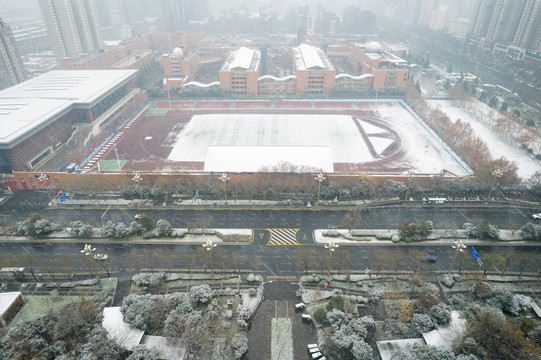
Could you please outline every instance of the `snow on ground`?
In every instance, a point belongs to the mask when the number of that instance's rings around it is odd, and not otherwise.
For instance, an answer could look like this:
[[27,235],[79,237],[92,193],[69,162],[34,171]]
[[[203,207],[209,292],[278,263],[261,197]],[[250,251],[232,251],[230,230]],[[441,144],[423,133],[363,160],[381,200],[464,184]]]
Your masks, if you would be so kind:
[[[234,155],[239,157],[228,159],[222,155],[219,160],[225,161],[229,164],[234,163],[237,168],[242,168],[244,163],[250,164],[250,168],[242,171],[251,171],[255,163],[259,162],[260,166],[272,166],[276,163],[268,164],[264,160],[277,158],[272,154],[282,147],[330,147],[334,162],[356,162],[373,160],[368,149],[350,116],[342,115],[326,115],[304,114],[293,115],[277,114],[206,114],[194,116],[181,134],[179,140],[167,159],[175,161],[193,161],[202,162],[206,160],[209,147],[214,146],[218,147],[217,151],[223,151],[225,147],[248,147],[240,155],[236,148]],[[260,147],[260,151],[250,151],[253,147]],[[311,156],[315,158],[320,154],[317,152]],[[290,161],[288,157],[281,160]],[[287,152],[279,155],[287,156]],[[205,167],[206,172],[210,170]]]
[[[385,160],[385,156],[393,158],[387,163],[382,163],[382,167],[391,168],[406,174],[411,167],[418,173],[439,173],[444,169],[461,176],[468,175],[467,171],[462,167],[434,136],[429,133],[412,115],[398,103],[371,105],[366,110],[366,116],[371,118],[369,123],[362,118],[355,121],[350,115],[290,114],[206,114],[194,115],[182,132],[168,157],[170,161],[187,162],[205,162],[204,171],[256,171],[264,166],[271,167],[283,160],[297,165],[321,168],[329,172],[333,171],[332,163],[358,164]],[[359,126],[366,132],[366,137],[362,136]],[[372,111],[379,113],[379,117],[374,117]],[[396,150],[388,152],[381,154],[390,149]]]
[[165,360],[183,360],[186,352],[185,348],[171,342],[166,338],[162,336],[155,336],[145,335],[141,343],[145,345],[148,348],[157,350],[163,355]]
[[521,150],[509,145],[482,123],[476,120],[474,116],[463,110],[452,105],[450,101],[434,100],[429,102],[429,105],[434,108],[438,108],[449,116],[450,120],[454,122],[458,119],[468,123],[473,129],[487,144],[493,158],[505,157],[509,160],[517,163],[518,167],[518,175],[524,179],[528,177],[537,171],[541,171],[541,165],[531,159]]
[[280,163],[281,161],[286,160],[294,164],[322,170],[326,172],[333,172],[334,170],[330,147],[317,147],[313,146],[301,147],[279,146],[209,146],[204,166],[204,171],[209,172],[244,172],[242,171],[257,172],[264,165],[271,167]]
[[271,360],[294,360],[293,351],[293,347],[292,326],[291,322],[289,318],[272,318],[271,325],[272,329],[271,336]]
[[410,112],[397,103],[393,103],[392,106],[376,106],[379,116],[389,122],[387,125],[399,134],[402,139],[403,147],[405,153],[403,157],[409,161],[405,164],[408,168],[412,168],[415,173],[439,173],[444,169],[459,176],[466,176],[469,174],[443,146],[440,140],[432,135],[414,118]]
[[390,340],[380,341],[376,341],[377,347],[382,360],[390,360],[393,355],[400,355],[402,349],[406,347],[406,345],[413,345],[411,346],[417,345],[421,346],[425,345],[424,339],[418,338],[411,338],[413,339]]
[[448,325],[444,326],[439,326],[434,330],[422,334],[423,338],[427,345],[431,345],[437,347],[441,349],[452,349],[452,345],[455,339],[459,336],[461,336],[465,329],[466,325],[466,319],[459,318],[459,313],[456,311],[451,311],[451,321]]
[[113,339],[124,349],[130,350],[141,342],[144,335],[144,331],[133,327],[123,320],[123,316],[120,310],[120,307],[105,307],[103,311],[103,318],[102,325],[108,333],[109,337]]

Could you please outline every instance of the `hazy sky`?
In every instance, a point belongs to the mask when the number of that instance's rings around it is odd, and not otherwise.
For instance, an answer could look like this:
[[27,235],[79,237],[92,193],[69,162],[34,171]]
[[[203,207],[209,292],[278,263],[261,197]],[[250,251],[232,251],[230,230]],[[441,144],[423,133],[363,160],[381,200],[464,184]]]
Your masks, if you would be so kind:
[[0,0],[0,16],[5,17],[35,16],[42,16],[39,9],[38,0]]
[[[315,15],[318,3],[323,4],[327,11],[333,12],[340,16],[342,16],[344,10],[350,5],[354,5],[360,7],[364,10],[369,10],[376,11],[384,5],[385,1],[379,0],[333,0],[332,2],[324,0],[230,0],[210,0],[211,11],[216,12],[225,10],[245,4],[251,11],[257,12],[260,6],[268,6],[278,8],[281,12],[285,12],[288,7],[293,4],[303,5],[305,4],[309,5],[311,14]],[[36,16],[41,16],[38,3],[38,0],[0,0],[0,16],[5,17]]]

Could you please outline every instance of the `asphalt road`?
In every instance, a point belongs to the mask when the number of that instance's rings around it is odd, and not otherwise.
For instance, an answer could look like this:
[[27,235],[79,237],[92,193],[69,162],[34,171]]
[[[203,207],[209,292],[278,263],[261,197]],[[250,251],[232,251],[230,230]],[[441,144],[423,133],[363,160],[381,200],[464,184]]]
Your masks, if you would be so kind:
[[[213,250],[215,270],[257,271],[267,275],[299,275],[305,271],[326,273],[328,251],[313,242],[313,230],[324,228],[342,228],[342,221],[348,210],[319,210],[315,209],[263,210],[207,209],[195,210],[169,209],[84,209],[54,209],[45,207],[48,198],[46,193],[22,192],[0,206],[0,217],[3,226],[13,225],[16,221],[23,220],[30,212],[38,212],[46,218],[65,226],[72,220],[81,220],[94,226],[99,226],[109,220],[128,223],[134,220],[136,214],[145,212],[155,220],[166,218],[174,227],[185,228],[189,223],[198,224],[204,219],[209,219],[205,226],[209,228],[248,228],[254,230],[254,239],[251,245],[223,245]],[[360,211],[360,228],[386,229],[397,228],[406,221],[432,220],[435,228],[460,228],[464,222],[474,222],[486,219],[500,228],[519,227],[531,220],[531,214],[540,210],[520,208],[516,206],[493,207],[477,202],[468,206],[412,205],[367,209]],[[367,268],[374,269],[380,267],[387,270],[412,270],[416,268],[428,272],[448,269],[455,251],[449,246],[429,245],[425,244],[371,245],[341,246],[333,255],[332,268],[334,272],[345,271],[363,272]],[[131,244],[124,248],[119,241],[112,240],[108,243],[93,242],[99,252],[110,255],[109,261],[97,265],[104,271],[108,270],[120,276],[132,274],[141,269],[154,270],[158,269],[186,271],[206,269],[210,267],[208,253],[199,245]],[[82,241],[54,243],[47,248],[31,242],[0,242],[0,262],[18,267],[32,259],[39,271],[46,272],[54,265],[58,273],[74,272],[79,273],[89,271],[89,265],[79,253],[87,239]],[[510,270],[518,270],[523,259],[529,260],[524,264],[527,271],[538,272],[541,259],[541,247],[535,246],[476,246],[481,258],[490,253],[515,254],[509,262]],[[478,266],[466,252],[458,261],[454,268],[478,269]],[[424,264],[420,261],[426,255],[435,255],[438,259],[435,264]],[[472,205],[481,205],[485,207],[476,208]],[[302,256],[306,257],[304,266]],[[491,267],[489,271],[498,270]]]

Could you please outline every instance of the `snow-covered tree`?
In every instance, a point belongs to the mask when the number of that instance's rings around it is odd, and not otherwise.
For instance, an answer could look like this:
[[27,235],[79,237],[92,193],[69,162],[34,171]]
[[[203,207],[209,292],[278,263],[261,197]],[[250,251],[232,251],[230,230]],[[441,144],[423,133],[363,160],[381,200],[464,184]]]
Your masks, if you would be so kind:
[[208,284],[200,284],[202,285],[197,285],[190,288],[189,295],[189,296],[193,303],[194,303],[198,305],[202,305],[207,304],[210,300],[213,294],[212,290]]
[[419,334],[430,331],[434,329],[434,325],[430,316],[425,314],[423,314],[415,313],[412,318],[411,323],[411,327],[414,332],[418,334]]
[[373,350],[370,345],[369,345],[363,340],[359,340],[354,342],[351,349],[351,353],[352,355],[355,360],[371,360],[374,358],[373,355]]
[[159,219],[156,224],[155,232],[156,231],[158,236],[165,237],[171,236],[173,230],[171,225],[167,220],[163,219]]
[[92,231],[92,226],[88,225],[83,222],[79,220],[77,220],[69,223],[69,231],[68,229],[69,234],[75,237],[87,237],[91,235]]
[[326,317],[331,327],[336,330],[340,329],[340,327],[344,324],[346,320],[346,316],[344,312],[337,309],[331,309],[333,310],[327,312]]
[[383,297],[384,294],[382,290],[380,289],[369,289],[367,293],[367,299],[369,303],[376,303],[380,301]]
[[132,349],[132,353],[125,359],[128,360],[160,360],[164,358],[161,352],[153,348],[151,349],[142,344],[136,346]]
[[109,220],[101,229],[100,235],[104,237],[114,237],[118,238],[127,236],[138,233],[140,229],[139,225],[134,221],[128,226],[122,222],[115,223]]
[[452,308],[448,305],[442,302],[440,302],[440,303],[432,307],[429,312],[433,320],[439,325],[446,325],[450,323],[451,319],[451,312]]
[[59,231],[61,228],[60,226],[54,223],[50,222],[46,219],[40,219],[35,222],[34,226],[35,236],[39,237],[47,235],[55,231]]
[[235,359],[240,359],[248,350],[248,338],[243,334],[236,334],[233,338],[231,342],[231,345]]
[[535,241],[541,240],[541,226],[530,222],[528,222],[520,228],[520,232],[522,239],[526,240]]

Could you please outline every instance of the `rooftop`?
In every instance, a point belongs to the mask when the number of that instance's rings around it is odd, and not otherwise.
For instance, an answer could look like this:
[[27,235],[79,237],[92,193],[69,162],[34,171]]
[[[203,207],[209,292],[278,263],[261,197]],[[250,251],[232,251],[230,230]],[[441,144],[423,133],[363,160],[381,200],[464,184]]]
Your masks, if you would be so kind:
[[319,48],[314,47],[303,43],[299,47],[293,48],[293,54],[295,61],[296,66],[296,70],[318,69],[322,69],[333,70],[335,69],[331,62],[325,53]]
[[21,294],[20,292],[8,292],[6,293],[0,293],[0,315],[4,314],[4,312],[8,310],[15,301]]
[[380,61],[380,67],[387,67],[392,68],[405,66],[407,63],[407,61],[399,57],[392,54],[387,51],[382,49],[376,52],[372,52],[369,47],[368,47],[363,44],[356,44],[354,45],[360,47],[368,58],[373,61]]
[[259,65],[260,60],[261,56],[260,51],[244,47],[241,47],[237,50],[232,52],[226,60],[222,66],[221,71],[239,70],[256,71]]
[[36,130],[63,115],[74,108],[89,108],[100,99],[136,76],[137,70],[58,70],[52,71],[9,88],[0,91],[0,147],[10,147],[16,145],[15,141],[20,139],[32,130]]

